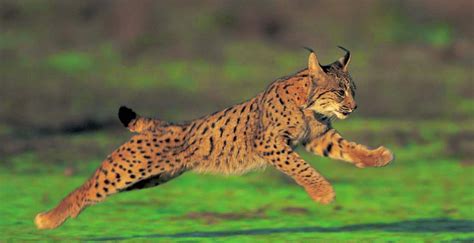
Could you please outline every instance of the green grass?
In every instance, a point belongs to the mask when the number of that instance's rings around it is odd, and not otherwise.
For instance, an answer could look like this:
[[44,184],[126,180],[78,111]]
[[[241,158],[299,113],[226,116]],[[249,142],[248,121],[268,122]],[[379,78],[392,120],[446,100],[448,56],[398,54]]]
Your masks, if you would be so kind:
[[314,204],[301,188],[271,168],[241,176],[229,176],[199,175],[188,173],[168,183],[156,188],[113,195],[105,202],[88,208],[76,219],[70,220],[56,230],[38,231],[32,222],[36,213],[51,208],[69,192],[86,180],[89,175],[83,174],[67,177],[57,170],[47,173],[22,173],[12,174],[4,170],[0,175],[0,216],[1,241],[18,240],[151,240],[162,239],[168,241],[176,240],[223,241],[284,241],[295,240],[303,242],[312,239],[320,240],[411,241],[466,239],[474,239],[474,195],[472,191],[474,184],[472,166],[462,165],[455,159],[416,159],[421,156],[409,148],[397,148],[397,159],[392,165],[382,168],[358,169],[348,164],[320,158],[301,152],[305,158],[333,182],[338,199],[328,207]]

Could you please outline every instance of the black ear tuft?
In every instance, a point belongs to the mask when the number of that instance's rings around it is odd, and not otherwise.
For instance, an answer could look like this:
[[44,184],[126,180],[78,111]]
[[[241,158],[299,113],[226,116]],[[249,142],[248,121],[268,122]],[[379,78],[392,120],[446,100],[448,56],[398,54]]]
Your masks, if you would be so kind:
[[125,127],[128,127],[129,123],[136,118],[137,115],[136,114],[133,110],[128,108],[124,106],[121,106],[119,109],[118,115],[120,120]]
[[313,49],[306,46],[303,46],[303,48],[307,50],[311,53],[314,53],[314,50]]

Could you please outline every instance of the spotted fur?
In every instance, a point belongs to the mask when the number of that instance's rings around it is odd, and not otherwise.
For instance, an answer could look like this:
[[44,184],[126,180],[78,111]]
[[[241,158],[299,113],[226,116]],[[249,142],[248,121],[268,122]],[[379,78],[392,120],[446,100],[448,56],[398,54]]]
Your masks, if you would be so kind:
[[347,70],[347,66],[350,60],[349,52],[335,63],[325,66],[320,66],[315,54],[311,51],[308,62],[308,67],[292,75],[277,80],[270,84],[265,91],[250,100],[185,124],[172,124],[160,120],[141,117],[127,107],[121,107],[119,111],[119,119],[130,131],[138,133],[108,156],[90,179],[60,202],[58,206],[50,211],[38,214],[34,220],[39,229],[50,229],[58,227],[69,217],[76,217],[86,206],[101,202],[114,193],[152,187],[162,184],[188,171],[205,172],[225,174],[241,174],[254,169],[270,165],[291,177],[304,188],[314,201],[325,204],[331,202],[335,196],[333,189],[329,182],[294,151],[295,146],[302,143],[307,150],[319,155],[347,161],[359,167],[387,165],[393,158],[392,153],[383,147],[372,150],[362,145],[347,141],[338,134],[331,126],[331,120],[336,117],[343,119],[357,107],[354,99],[355,86]]

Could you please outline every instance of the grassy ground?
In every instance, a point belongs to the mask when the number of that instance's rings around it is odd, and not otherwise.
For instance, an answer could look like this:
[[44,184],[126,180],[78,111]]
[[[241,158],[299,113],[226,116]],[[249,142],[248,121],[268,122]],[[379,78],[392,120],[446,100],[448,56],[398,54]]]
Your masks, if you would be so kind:
[[[383,142],[393,148],[397,159],[390,167],[359,169],[347,164],[313,156],[302,151],[303,156],[333,182],[337,195],[336,202],[328,206],[314,204],[301,188],[271,168],[241,176],[231,176],[199,175],[188,173],[173,181],[156,188],[119,194],[110,198],[105,202],[87,209],[76,219],[69,221],[59,229],[48,231],[35,230],[33,219],[36,213],[52,207],[69,192],[82,183],[99,163],[99,159],[76,166],[77,174],[65,175],[57,164],[38,170],[25,159],[25,164],[5,168],[0,175],[0,216],[1,241],[16,240],[134,240],[227,241],[288,241],[327,240],[436,241],[461,239],[474,240],[474,195],[472,191],[474,185],[472,161],[446,155],[446,143],[445,139],[427,140],[431,137],[440,136],[438,127],[443,126],[448,134],[458,132],[464,125],[456,124],[449,129],[447,124],[434,122],[416,125],[400,122],[397,127],[408,132],[418,131],[428,142],[420,143],[388,141],[387,136],[381,133],[376,143]],[[340,130],[363,141],[365,137],[357,135],[357,131],[371,126],[371,132],[388,131],[395,123],[355,120],[339,124]],[[86,141],[90,139],[108,140],[102,133],[89,133],[87,138],[69,138]],[[29,156],[33,164],[37,158],[34,154]],[[116,139],[110,143],[120,143]]]

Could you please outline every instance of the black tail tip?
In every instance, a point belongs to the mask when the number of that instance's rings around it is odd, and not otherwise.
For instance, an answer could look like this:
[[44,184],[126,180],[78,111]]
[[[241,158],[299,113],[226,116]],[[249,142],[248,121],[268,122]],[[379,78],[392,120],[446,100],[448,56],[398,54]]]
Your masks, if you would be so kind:
[[120,120],[125,127],[128,127],[129,123],[137,117],[136,113],[131,109],[125,106],[121,106],[119,109],[118,115]]

